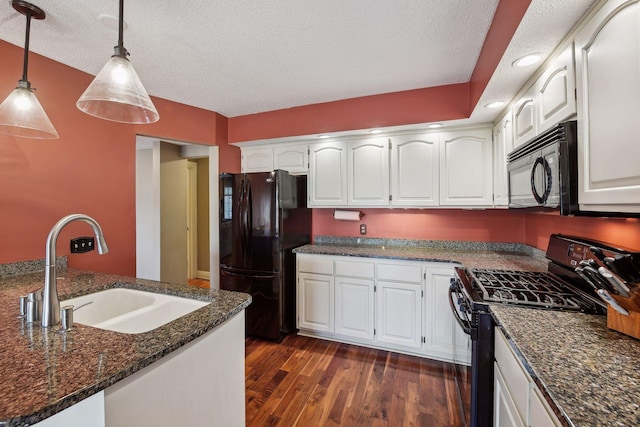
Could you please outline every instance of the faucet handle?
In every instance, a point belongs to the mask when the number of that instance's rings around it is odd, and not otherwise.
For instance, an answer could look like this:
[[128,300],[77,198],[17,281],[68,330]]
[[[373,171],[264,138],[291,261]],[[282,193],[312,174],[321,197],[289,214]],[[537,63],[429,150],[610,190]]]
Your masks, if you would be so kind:
[[24,295],[19,297],[19,315],[16,317],[22,318],[26,317],[28,296]]
[[74,305],[68,305],[64,306],[60,309],[61,327],[61,331],[67,331],[73,328],[73,317]]

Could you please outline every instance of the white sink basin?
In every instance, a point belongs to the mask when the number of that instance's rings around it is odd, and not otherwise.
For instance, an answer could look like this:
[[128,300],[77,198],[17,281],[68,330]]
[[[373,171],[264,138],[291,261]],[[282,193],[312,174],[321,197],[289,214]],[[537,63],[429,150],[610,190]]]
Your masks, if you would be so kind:
[[146,332],[156,328],[209,304],[209,302],[200,301],[179,297],[123,288],[113,288],[60,302],[60,306],[74,305],[74,322],[98,328],[131,334]]

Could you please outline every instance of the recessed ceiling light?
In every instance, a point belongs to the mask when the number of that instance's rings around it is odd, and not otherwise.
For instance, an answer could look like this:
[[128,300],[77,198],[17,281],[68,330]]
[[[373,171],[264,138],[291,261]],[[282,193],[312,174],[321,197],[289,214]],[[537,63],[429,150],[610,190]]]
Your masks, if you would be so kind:
[[329,138],[329,135],[318,135],[317,137],[320,139],[324,139]]
[[439,128],[443,126],[443,124],[441,123],[433,123],[427,126],[430,128]]
[[374,134],[378,134],[382,132],[382,130],[378,129],[373,129],[369,131],[369,133]]
[[505,105],[505,102],[503,101],[495,101],[485,105],[485,109],[486,108],[494,109],[499,108]]
[[537,53],[533,54],[530,54],[517,59],[512,63],[512,67],[526,67],[537,63],[542,59],[542,55]]

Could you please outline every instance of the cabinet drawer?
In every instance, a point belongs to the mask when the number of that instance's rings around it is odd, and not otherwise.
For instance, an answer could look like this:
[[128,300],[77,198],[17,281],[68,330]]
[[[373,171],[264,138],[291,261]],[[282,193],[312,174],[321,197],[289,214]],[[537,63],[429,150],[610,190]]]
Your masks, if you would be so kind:
[[303,272],[333,275],[334,272],[333,267],[333,259],[330,257],[321,256],[317,255],[311,255],[297,254],[297,264],[299,272]]
[[529,389],[530,379],[510,347],[506,339],[500,330],[496,328],[495,333],[495,359],[504,377],[506,386],[510,393],[522,419],[527,419],[527,413],[529,394]]
[[369,278],[374,278],[375,271],[373,262],[363,262],[353,261],[335,260],[335,275],[340,276],[356,277]]
[[422,283],[422,267],[419,265],[409,265],[387,264],[377,264],[377,279],[379,280],[396,281],[418,283]]

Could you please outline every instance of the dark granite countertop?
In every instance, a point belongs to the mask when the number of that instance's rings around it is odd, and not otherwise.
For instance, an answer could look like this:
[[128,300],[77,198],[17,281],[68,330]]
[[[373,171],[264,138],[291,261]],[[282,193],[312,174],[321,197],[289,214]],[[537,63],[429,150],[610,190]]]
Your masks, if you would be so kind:
[[504,331],[528,371],[549,402],[555,405],[567,425],[580,426],[640,426],[640,370],[637,365],[640,358],[640,341],[607,328],[606,317],[586,314],[521,308],[505,305],[493,305],[491,309],[496,320]]
[[531,271],[547,271],[547,263],[544,252],[526,245],[509,243],[410,240],[332,237],[322,236],[316,238],[314,243],[296,248],[293,252],[305,254],[364,257],[429,262],[441,262],[461,264],[468,268]]
[[126,334],[94,328],[76,323],[71,331],[60,333],[57,327],[43,329],[38,325],[32,325],[17,317],[19,296],[43,287],[44,272],[0,277],[0,427],[27,426],[46,418],[119,381],[211,330],[248,306],[252,298],[247,294],[218,290],[203,289],[114,275],[73,270],[59,270],[57,283],[61,300],[115,287],[123,287],[192,298],[212,303],[189,314],[149,332],[137,334]]

